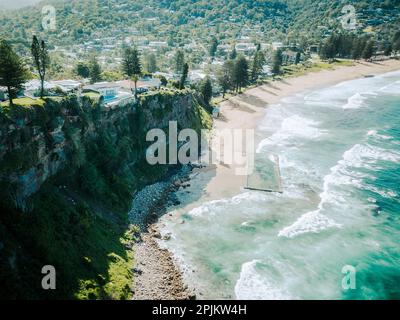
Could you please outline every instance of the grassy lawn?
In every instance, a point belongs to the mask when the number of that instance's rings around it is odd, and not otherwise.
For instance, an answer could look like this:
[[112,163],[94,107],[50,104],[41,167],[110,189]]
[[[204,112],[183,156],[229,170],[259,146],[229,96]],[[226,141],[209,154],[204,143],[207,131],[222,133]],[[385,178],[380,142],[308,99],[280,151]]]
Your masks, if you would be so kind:
[[[25,107],[36,106],[43,106],[45,102],[44,100],[40,99],[33,99],[26,97],[22,98],[19,98],[13,99],[13,104],[16,105]],[[3,107],[8,107],[9,105],[9,101],[5,101],[0,104]]]
[[100,94],[95,92],[85,92],[87,93],[83,93],[83,95],[89,98],[96,100],[100,99]]
[[[44,106],[45,102],[45,99],[51,99],[52,100],[59,102],[63,99],[63,97],[57,96],[47,96],[42,99],[33,99],[28,97],[18,98],[13,99],[13,104],[18,106],[27,107],[40,106]],[[0,103],[1,108],[2,107],[9,107],[9,101],[5,101]]]
[[284,66],[282,69],[285,73],[281,76],[285,78],[301,76],[311,72],[316,72],[326,70],[332,70],[339,66],[351,66],[355,63],[351,60],[335,60],[334,62],[330,63],[322,61],[316,61],[311,64],[307,65],[300,64],[296,65]]

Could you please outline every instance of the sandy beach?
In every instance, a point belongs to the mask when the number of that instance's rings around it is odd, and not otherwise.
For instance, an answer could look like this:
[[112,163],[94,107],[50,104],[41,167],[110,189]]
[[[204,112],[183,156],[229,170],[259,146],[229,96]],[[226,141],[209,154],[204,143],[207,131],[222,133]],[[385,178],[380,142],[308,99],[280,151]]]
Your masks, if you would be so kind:
[[[254,129],[264,116],[265,110],[269,105],[277,103],[283,98],[306,90],[329,86],[345,81],[364,77],[364,76],[381,74],[400,69],[400,60],[388,60],[374,63],[366,62],[358,62],[353,66],[340,66],[333,70],[327,70],[311,73],[298,77],[275,81],[269,83],[246,91],[241,94],[231,98],[220,104],[221,116],[214,123],[214,128],[218,130],[227,129]],[[245,186],[246,180],[246,176],[235,175],[235,167],[219,164],[201,169],[211,176],[210,180],[204,187],[204,192],[199,202],[209,201],[235,195]]]
[[[358,62],[351,66],[340,66],[335,69],[311,73],[297,77],[273,81],[258,87],[250,89],[241,94],[232,97],[220,104],[220,116],[214,122],[214,133],[224,129],[255,129],[264,116],[266,108],[270,105],[278,103],[281,99],[303,91],[333,85],[344,81],[400,70],[400,61],[396,60],[373,62]],[[185,186],[185,192],[188,196],[186,201],[170,208],[169,213],[156,225],[162,230],[164,219],[175,219],[180,215],[205,202],[232,196],[238,194],[246,184],[246,176],[235,175],[235,167],[224,164],[218,164],[192,170],[190,183]],[[135,294],[137,299],[154,299],[188,298],[186,286],[182,284],[182,278],[176,275],[179,266],[173,260],[166,258],[169,263],[157,265],[156,261],[141,265],[141,260],[146,255],[164,255],[169,253],[159,247],[155,247],[156,242],[151,234],[144,238],[144,243],[136,255],[136,266],[140,266],[144,274],[150,274],[152,280],[138,276]],[[168,293],[170,289],[165,286],[164,280],[165,274],[170,274],[174,280],[169,286],[172,290],[173,294]],[[153,248],[149,252],[141,250],[147,246]],[[179,288],[186,291],[179,294]]]

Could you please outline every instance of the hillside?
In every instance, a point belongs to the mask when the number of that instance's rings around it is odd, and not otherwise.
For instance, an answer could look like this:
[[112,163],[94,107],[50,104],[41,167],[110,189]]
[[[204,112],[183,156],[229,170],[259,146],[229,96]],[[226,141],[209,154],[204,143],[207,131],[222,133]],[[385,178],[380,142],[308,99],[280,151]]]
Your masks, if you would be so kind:
[[211,2],[203,0],[199,1],[179,0],[146,1],[140,0],[134,2],[126,0],[79,0],[69,1],[51,0],[42,2],[32,8],[26,8],[15,11],[4,11],[0,20],[0,36],[7,37],[12,36],[14,43],[19,43],[21,48],[28,46],[32,33],[43,32],[41,25],[41,7],[49,2],[57,8],[57,30],[42,33],[52,45],[63,46],[86,42],[98,38],[111,37],[115,40],[133,36],[137,40],[144,36],[151,40],[163,40],[173,47],[182,46],[193,41],[208,44],[213,33],[221,40],[232,42],[244,35],[254,41],[282,41],[301,38],[308,42],[314,42],[340,28],[341,9],[349,3],[354,4],[359,25],[358,34],[367,31],[374,34],[379,38],[389,37],[398,26],[400,21],[400,0],[350,1],[346,0],[268,0],[219,0]]

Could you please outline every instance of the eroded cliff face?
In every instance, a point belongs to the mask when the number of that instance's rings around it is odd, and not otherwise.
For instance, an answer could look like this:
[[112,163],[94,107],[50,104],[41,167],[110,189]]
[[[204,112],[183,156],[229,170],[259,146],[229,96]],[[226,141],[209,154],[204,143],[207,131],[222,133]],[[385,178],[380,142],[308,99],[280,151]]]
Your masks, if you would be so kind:
[[0,181],[7,184],[11,184],[13,191],[11,195],[16,204],[23,205],[24,200],[38,191],[43,183],[63,170],[71,170],[85,164],[87,152],[85,144],[95,143],[101,136],[106,136],[110,143],[117,149],[121,147],[121,143],[127,146],[127,161],[122,162],[119,170],[123,170],[125,166],[134,166],[144,158],[145,134],[151,128],[167,129],[169,121],[177,121],[180,128],[193,128],[198,129],[208,125],[210,121],[194,95],[188,91],[173,92],[165,91],[143,96],[138,103],[112,109],[106,107],[100,102],[95,102],[85,97],[79,100],[75,97],[70,97],[60,101],[48,101],[44,107],[23,108],[18,107],[14,110],[0,116]]
[[[131,274],[130,269],[131,257],[129,252],[135,232],[128,225],[127,215],[134,194],[145,186],[164,178],[173,168],[167,165],[151,166],[145,161],[145,151],[149,144],[145,140],[147,131],[152,128],[167,129],[169,121],[178,121],[178,127],[199,129],[211,126],[211,117],[200,104],[195,94],[189,91],[161,91],[142,96],[139,102],[111,109],[107,107],[100,101],[94,101],[86,97],[78,98],[72,96],[57,100],[47,100],[44,106],[2,108],[0,114],[0,185],[2,192],[0,204],[0,281],[5,284],[0,290],[1,297],[50,298],[76,297],[81,298],[126,298],[130,295]],[[44,291],[40,286],[42,274],[40,267],[49,264],[57,268],[58,285],[55,291]],[[33,275],[26,273],[31,268]]]

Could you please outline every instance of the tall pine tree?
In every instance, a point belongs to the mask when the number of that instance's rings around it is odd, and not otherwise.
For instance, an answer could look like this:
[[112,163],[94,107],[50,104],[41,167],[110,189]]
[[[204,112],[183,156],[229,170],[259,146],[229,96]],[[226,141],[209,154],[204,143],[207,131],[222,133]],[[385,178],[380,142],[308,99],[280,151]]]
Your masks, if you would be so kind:
[[234,75],[236,90],[238,93],[241,89],[241,88],[247,85],[249,81],[249,68],[248,63],[245,57],[241,55],[236,60],[235,66]]
[[134,81],[135,89],[135,97],[137,97],[137,82],[139,78],[142,73],[142,68],[140,58],[140,54],[136,47],[132,48],[129,48],[125,49],[123,57],[122,67],[124,74]]
[[0,86],[3,86],[7,88],[8,96],[10,105],[14,104],[13,103],[13,98],[21,87],[23,83],[27,80],[28,74],[26,69],[22,61],[18,55],[14,52],[10,44],[4,39],[0,39]]
[[89,74],[91,83],[93,83],[101,81],[102,79],[101,75],[102,71],[100,66],[95,56],[93,56],[90,60],[88,66],[89,70]]
[[34,63],[39,76],[41,85],[40,92],[40,97],[43,98],[44,94],[44,84],[46,72],[48,67],[50,63],[50,60],[47,48],[44,41],[43,40],[39,42],[38,38],[34,35],[31,47],[31,51]]

